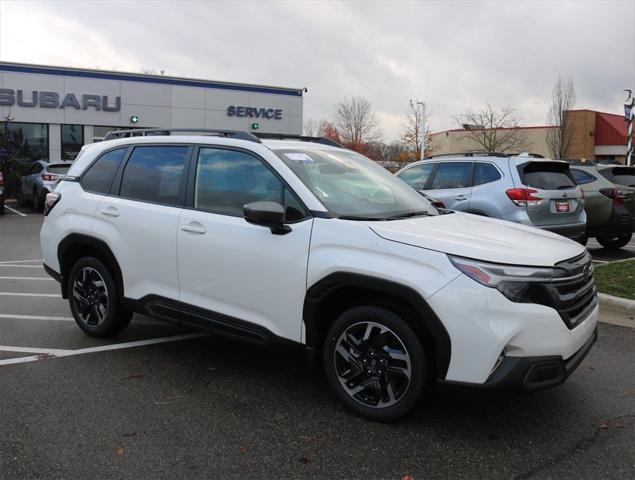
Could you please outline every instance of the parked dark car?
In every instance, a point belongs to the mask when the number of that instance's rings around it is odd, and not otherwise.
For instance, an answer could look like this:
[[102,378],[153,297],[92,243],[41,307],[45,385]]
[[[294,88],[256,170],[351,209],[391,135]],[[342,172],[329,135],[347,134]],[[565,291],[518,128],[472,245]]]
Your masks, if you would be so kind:
[[631,187],[635,187],[635,166],[609,165],[600,165],[598,168],[598,172],[603,176],[615,184],[627,186]]
[[22,177],[20,183],[16,196],[19,205],[23,206],[30,202],[33,206],[34,210],[39,212],[43,210],[46,194],[54,190],[60,178],[68,172],[72,162],[54,161],[38,160],[32,164],[27,174]]
[[[611,170],[616,170],[620,167],[590,166],[571,165],[570,170],[585,195],[584,207],[587,215],[587,237],[594,237],[604,248],[618,249],[629,243],[635,228],[635,188],[615,183],[607,178]],[[617,177],[624,180],[624,176],[618,171]]]

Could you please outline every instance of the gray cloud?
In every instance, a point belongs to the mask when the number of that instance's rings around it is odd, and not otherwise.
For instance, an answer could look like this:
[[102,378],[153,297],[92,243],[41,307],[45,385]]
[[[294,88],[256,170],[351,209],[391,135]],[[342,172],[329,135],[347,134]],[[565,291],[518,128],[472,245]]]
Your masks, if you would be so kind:
[[431,125],[436,130],[454,127],[453,117],[469,107],[476,108],[485,103],[516,108],[525,124],[542,124],[545,120],[551,88],[558,74],[571,75],[578,90],[578,107],[621,113],[622,89],[635,87],[635,1],[561,2],[271,2],[5,2],[0,2],[0,59],[12,61],[132,70],[165,70],[166,74],[307,88],[304,117],[332,118],[335,103],[345,96],[358,95],[369,98],[378,112],[386,140],[398,138],[402,115],[411,97],[425,99],[432,112]]

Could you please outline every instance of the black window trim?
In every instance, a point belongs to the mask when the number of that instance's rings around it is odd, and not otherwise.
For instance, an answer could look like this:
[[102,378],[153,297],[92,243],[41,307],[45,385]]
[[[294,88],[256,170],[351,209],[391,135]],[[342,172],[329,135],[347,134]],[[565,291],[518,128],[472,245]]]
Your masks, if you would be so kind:
[[471,171],[469,179],[468,186],[464,187],[453,187],[449,188],[437,189],[435,190],[453,190],[461,188],[473,188],[474,175],[475,167],[475,160],[457,159],[457,160],[437,162],[437,166],[435,167],[428,180],[425,190],[435,191],[431,188],[432,182],[436,176],[438,169],[441,164],[466,163],[471,164]]
[[299,195],[295,192],[282,176],[261,156],[252,150],[234,146],[211,144],[194,144],[194,149],[190,161],[190,165],[186,190],[185,195],[184,209],[200,212],[239,218],[244,218],[242,214],[232,214],[225,212],[220,212],[194,207],[194,193],[196,174],[199,152],[201,148],[213,148],[219,150],[230,150],[246,154],[251,156],[262,163],[280,182],[283,187],[282,192],[282,196],[284,196],[284,191],[288,190],[303,208],[307,216],[300,219],[292,221],[285,221],[285,224],[293,224],[303,222],[313,218],[314,214],[306,205]]

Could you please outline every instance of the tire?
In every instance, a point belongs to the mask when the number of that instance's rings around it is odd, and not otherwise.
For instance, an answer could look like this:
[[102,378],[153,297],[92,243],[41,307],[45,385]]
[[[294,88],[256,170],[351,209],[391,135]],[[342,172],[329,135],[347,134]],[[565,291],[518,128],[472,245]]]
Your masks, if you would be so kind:
[[605,235],[600,235],[596,236],[596,240],[604,247],[608,249],[618,249],[623,247],[630,242],[632,237],[632,233],[619,233],[621,234]]
[[359,306],[340,314],[328,331],[323,347],[323,364],[328,382],[341,402],[355,414],[372,420],[386,422],[398,419],[412,411],[421,398],[428,375],[426,358],[421,343],[409,325],[396,314],[383,308],[371,306]]
[[36,212],[42,212],[44,211],[44,207],[45,199],[47,191],[43,190],[40,194],[38,194],[36,189],[34,189],[33,192],[33,210]]
[[131,321],[132,313],[127,311],[122,308],[119,295],[112,274],[100,260],[92,257],[85,257],[78,260],[73,267],[68,278],[68,292],[70,308],[74,318],[79,327],[90,336],[102,338],[116,335],[125,329]]
[[22,188],[20,184],[16,193],[16,199],[19,206],[22,207],[26,206],[27,202],[25,198],[24,199],[24,194]]

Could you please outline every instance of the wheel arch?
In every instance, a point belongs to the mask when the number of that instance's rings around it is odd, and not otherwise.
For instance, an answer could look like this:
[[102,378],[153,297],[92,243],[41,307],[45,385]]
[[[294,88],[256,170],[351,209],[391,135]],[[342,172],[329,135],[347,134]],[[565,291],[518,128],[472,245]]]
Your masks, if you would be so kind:
[[123,275],[120,267],[110,247],[102,240],[87,235],[74,233],[67,236],[59,243],[57,254],[60,267],[61,285],[62,294],[63,298],[68,298],[68,289],[67,280],[71,270],[76,261],[85,256],[92,256],[104,262],[114,276],[117,289],[119,293],[119,298],[123,298],[124,290]]
[[412,288],[395,282],[367,275],[344,272],[335,272],[321,279],[309,288],[304,301],[303,318],[306,335],[306,348],[311,358],[317,358],[328,328],[339,314],[351,307],[361,304],[383,306],[401,315],[413,329],[422,343],[433,366],[433,372],[438,379],[444,379],[448,370],[451,353],[451,341],[446,329],[440,320],[422,296]]

